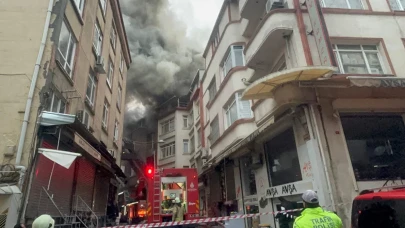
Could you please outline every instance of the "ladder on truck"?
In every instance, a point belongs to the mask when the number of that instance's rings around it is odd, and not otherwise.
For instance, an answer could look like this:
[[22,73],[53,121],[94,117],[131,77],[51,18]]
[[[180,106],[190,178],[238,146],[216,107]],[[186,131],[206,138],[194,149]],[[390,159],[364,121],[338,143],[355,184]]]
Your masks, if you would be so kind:
[[159,169],[154,171],[153,182],[153,191],[152,214],[152,218],[153,222],[161,222],[161,170]]

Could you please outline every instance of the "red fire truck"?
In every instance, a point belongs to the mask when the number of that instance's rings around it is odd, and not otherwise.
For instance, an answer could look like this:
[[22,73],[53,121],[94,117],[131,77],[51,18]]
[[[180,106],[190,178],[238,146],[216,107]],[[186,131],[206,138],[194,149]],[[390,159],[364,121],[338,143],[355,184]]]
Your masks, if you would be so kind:
[[148,168],[146,173],[150,176],[147,179],[147,223],[157,223],[171,221],[172,219],[172,210],[173,202],[176,198],[179,199],[185,211],[185,220],[194,219],[199,217],[199,200],[198,181],[198,177],[196,169],[188,168],[183,168],[163,169],[154,171],[153,168]]
[[380,191],[376,192],[372,191],[367,191],[367,192],[356,197],[353,202],[352,211],[352,228],[399,228],[405,228],[405,189],[403,188],[398,190]]

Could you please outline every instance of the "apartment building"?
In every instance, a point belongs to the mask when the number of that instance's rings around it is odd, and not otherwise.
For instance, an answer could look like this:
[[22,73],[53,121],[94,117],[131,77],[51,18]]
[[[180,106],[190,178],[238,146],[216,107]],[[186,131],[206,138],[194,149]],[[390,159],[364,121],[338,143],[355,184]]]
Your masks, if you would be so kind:
[[[44,0],[24,2],[7,0],[0,3],[0,27],[6,32],[0,34],[0,70],[1,90],[0,94],[1,132],[0,142],[2,166],[14,167],[20,171],[20,182],[18,186],[22,193],[22,210],[18,211],[28,224],[36,217],[46,212],[56,218],[58,222],[85,222],[85,218],[77,216],[82,211],[92,211],[93,222],[104,223],[107,203],[114,200],[119,182],[118,177],[125,177],[119,166],[121,158],[123,120],[127,71],[131,61],[119,1],[115,0],[86,1],[82,0]],[[48,154],[53,150],[66,151],[76,158],[64,167]],[[12,220],[15,225],[17,218],[9,211],[8,222]],[[20,203],[12,201],[9,209]],[[51,201],[46,195],[52,195]],[[65,162],[66,158],[58,158]]]
[[[351,213],[351,201],[363,190],[382,187],[392,188],[401,185],[404,173],[400,167],[404,157],[404,109],[405,83],[404,66],[405,51],[403,30],[405,21],[403,1],[357,0],[267,0],[232,0],[224,2],[205,50],[206,69],[201,79],[200,89],[203,95],[199,102],[206,118],[203,129],[206,142],[207,159],[203,163],[199,187],[205,198],[201,202],[203,212],[211,216],[217,216],[212,205],[219,202],[226,205],[227,209],[239,213],[252,213],[301,208],[303,203],[300,197],[304,190],[313,189],[318,192],[321,204],[330,210],[336,211],[343,220],[346,228],[350,226]],[[269,223],[274,227],[284,227],[292,224],[292,219],[282,215],[276,216],[260,216],[260,223]],[[251,227],[253,223],[251,219],[245,221],[246,227]],[[220,189],[222,194],[210,194]]]

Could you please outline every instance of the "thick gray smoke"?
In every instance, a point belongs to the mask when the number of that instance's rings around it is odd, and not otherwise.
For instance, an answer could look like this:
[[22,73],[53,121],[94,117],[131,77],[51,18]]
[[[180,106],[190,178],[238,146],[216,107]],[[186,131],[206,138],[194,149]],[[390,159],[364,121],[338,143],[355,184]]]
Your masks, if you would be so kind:
[[128,73],[127,84],[127,109],[125,117],[127,127],[131,126],[135,121],[145,116],[152,117],[154,108],[168,99],[174,96],[182,96],[188,93],[191,82],[198,69],[203,67],[203,62],[200,54],[201,50],[195,50],[186,39],[186,27],[184,23],[178,20],[170,9],[168,0],[120,0],[121,8],[124,16],[124,20],[130,49],[133,62]]

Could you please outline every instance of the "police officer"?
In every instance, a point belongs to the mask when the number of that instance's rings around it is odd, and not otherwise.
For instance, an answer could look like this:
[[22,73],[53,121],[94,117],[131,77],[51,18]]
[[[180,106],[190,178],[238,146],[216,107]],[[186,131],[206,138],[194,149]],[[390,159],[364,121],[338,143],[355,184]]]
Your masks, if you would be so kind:
[[334,213],[327,211],[320,207],[318,197],[315,191],[311,190],[306,190],[302,196],[304,203],[304,209],[301,214],[301,216],[297,217],[294,222],[294,228],[341,228],[343,227],[341,219]]

